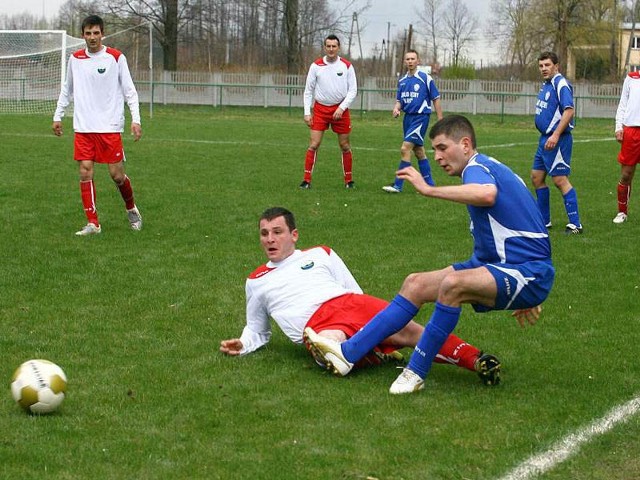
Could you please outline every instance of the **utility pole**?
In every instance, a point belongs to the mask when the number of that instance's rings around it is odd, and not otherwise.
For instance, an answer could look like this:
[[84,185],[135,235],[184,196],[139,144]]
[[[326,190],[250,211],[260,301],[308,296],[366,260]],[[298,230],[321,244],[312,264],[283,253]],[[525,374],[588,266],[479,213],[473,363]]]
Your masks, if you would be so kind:
[[360,59],[362,59],[363,55],[361,42],[361,38],[359,26],[357,13],[355,11],[352,16],[352,20],[351,29],[349,37],[348,48],[347,56],[351,59],[351,49],[352,41],[354,30],[354,25],[357,31],[357,36],[359,49]]

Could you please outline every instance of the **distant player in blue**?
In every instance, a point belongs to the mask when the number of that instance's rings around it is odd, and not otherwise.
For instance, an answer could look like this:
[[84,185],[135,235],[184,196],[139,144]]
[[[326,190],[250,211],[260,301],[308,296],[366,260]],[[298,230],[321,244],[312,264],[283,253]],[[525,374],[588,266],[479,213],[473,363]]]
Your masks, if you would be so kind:
[[[407,366],[389,389],[392,394],[410,393],[424,388],[424,380],[441,345],[458,324],[462,304],[469,302],[478,313],[493,310],[511,310],[522,327],[527,322],[534,324],[551,289],[555,274],[551,259],[551,248],[547,230],[535,201],[522,179],[498,161],[477,152],[473,126],[464,116],[446,116],[434,125],[429,134],[435,153],[435,160],[448,175],[462,177],[462,185],[434,187],[428,185],[418,171],[411,166],[396,173],[399,177],[412,183],[418,192],[425,196],[466,204],[470,216],[474,247],[471,259],[439,270],[409,274],[398,295],[360,331],[343,343],[327,341],[308,328],[304,331],[315,352],[321,355],[337,375],[347,374],[355,363],[383,339],[402,328],[416,315],[423,304],[434,301],[435,308]],[[485,364],[486,371],[497,366]]]
[[[428,160],[424,147],[424,140],[432,111],[435,110],[438,120],[442,119],[442,111],[440,103],[440,95],[433,79],[430,75],[419,69],[420,58],[416,50],[408,50],[404,57],[407,73],[398,82],[396,101],[392,113],[394,117],[398,117],[402,111],[405,115],[403,120],[404,138],[401,148],[401,159],[398,171],[411,165],[411,152],[415,153],[419,169],[428,184],[434,185]],[[394,183],[383,187],[384,191],[391,193],[401,193],[404,181],[396,176]]]
[[538,59],[538,66],[544,80],[536,101],[535,124],[541,135],[532,166],[531,177],[536,193],[538,204],[546,226],[551,228],[550,207],[550,192],[545,182],[546,176],[550,175],[554,183],[562,194],[569,222],[566,226],[565,232],[569,234],[581,234],[583,230],[578,211],[577,194],[568,178],[571,172],[572,136],[574,108],[572,86],[558,71],[558,56],[553,52],[543,52]]

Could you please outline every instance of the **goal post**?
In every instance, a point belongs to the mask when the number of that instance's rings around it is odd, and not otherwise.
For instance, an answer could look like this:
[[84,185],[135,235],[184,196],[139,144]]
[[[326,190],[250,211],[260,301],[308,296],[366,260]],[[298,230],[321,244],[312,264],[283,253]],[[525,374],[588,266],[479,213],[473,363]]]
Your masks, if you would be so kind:
[[[85,39],[69,36],[65,30],[0,30],[0,114],[39,114],[53,115],[61,87],[65,80],[66,72],[66,64],[70,55],[75,51],[85,46]],[[135,27],[105,35],[102,44],[121,50],[126,56],[135,82],[139,81],[147,85],[153,81],[151,46],[153,42],[150,25],[145,23]],[[138,88],[141,102],[147,92]],[[71,117],[73,102],[65,115]]]
[[0,113],[34,114],[53,113],[61,85],[65,77],[67,59],[70,53],[84,44],[84,40],[67,35],[66,31],[54,30],[0,30]]

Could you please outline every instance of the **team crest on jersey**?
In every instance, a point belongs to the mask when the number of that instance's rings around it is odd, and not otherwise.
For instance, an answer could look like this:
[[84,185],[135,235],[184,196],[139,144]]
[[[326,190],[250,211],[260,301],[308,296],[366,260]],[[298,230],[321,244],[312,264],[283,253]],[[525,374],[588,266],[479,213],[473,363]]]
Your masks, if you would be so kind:
[[420,88],[421,87],[417,84],[414,84],[413,88],[415,92],[416,91],[417,92]]
[[301,266],[301,270],[308,270],[314,267],[314,262],[312,261],[309,262]]
[[99,74],[102,74],[106,72],[106,68],[98,68],[97,70]]
[[548,100],[550,96],[550,92],[548,90],[545,94],[545,101],[549,101]]

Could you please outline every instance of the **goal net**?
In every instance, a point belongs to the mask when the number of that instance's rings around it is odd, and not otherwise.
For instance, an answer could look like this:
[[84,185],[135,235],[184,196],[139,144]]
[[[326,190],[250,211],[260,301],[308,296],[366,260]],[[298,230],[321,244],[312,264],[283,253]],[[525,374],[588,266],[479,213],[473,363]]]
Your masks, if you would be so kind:
[[[62,84],[66,74],[66,64],[71,53],[85,46],[85,40],[68,35],[65,31],[45,30],[0,30],[0,114],[40,114],[53,115]],[[151,61],[148,34],[141,34],[139,27],[105,36],[103,44],[123,51],[127,58],[135,82],[137,68],[141,69],[147,78]],[[66,113],[67,118],[72,115],[72,104]]]

